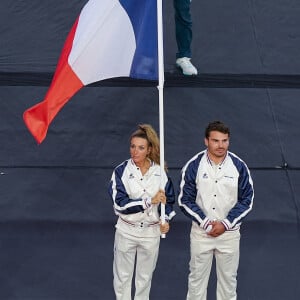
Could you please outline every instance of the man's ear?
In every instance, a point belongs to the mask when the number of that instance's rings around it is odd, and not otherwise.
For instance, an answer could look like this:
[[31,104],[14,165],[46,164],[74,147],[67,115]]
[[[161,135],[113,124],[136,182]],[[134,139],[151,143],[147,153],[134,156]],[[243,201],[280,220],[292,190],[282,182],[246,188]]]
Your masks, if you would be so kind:
[[206,138],[204,138],[204,142],[207,147],[208,145],[208,139]]

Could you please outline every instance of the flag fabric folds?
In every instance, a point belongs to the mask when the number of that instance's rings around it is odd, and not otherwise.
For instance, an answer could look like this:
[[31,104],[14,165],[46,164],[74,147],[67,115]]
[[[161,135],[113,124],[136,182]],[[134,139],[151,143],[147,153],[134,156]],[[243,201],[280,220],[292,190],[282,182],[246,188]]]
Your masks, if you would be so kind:
[[86,85],[105,79],[117,77],[130,77],[138,79],[157,80],[158,76],[157,31],[157,0],[151,0],[143,1],[139,0],[89,0],[83,8],[68,35],[60,57],[50,86],[43,101],[26,110],[23,115],[24,122],[33,136],[39,144],[45,139],[50,124],[57,114],[76,92]]

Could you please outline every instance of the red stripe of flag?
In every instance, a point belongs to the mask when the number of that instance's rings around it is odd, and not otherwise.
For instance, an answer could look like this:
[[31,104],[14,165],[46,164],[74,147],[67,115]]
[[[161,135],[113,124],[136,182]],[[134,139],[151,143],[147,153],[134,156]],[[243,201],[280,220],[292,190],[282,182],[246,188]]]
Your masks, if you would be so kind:
[[68,58],[72,48],[74,38],[78,23],[79,17],[74,24],[67,38],[62,51],[54,76],[49,89],[43,101],[26,110],[23,115],[24,122],[33,136],[39,144],[45,139],[49,126],[51,122],[60,110],[73,95],[81,89],[84,85],[74,72],[68,63]]

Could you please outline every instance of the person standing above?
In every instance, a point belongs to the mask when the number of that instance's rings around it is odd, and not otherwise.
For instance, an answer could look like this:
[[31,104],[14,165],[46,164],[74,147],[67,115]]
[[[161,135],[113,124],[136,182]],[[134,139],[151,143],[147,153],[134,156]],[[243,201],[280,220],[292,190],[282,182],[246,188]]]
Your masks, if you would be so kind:
[[[114,252],[113,273],[114,277],[113,282],[115,294],[117,300],[127,300],[131,299],[132,278],[135,270],[135,300],[148,300],[149,298],[152,276],[156,266],[158,256],[160,240],[160,235],[169,232],[169,221],[176,214],[173,210],[173,205],[175,201],[175,197],[173,185],[165,172],[161,175],[160,160],[160,153],[159,140],[157,134],[150,124],[138,125],[138,129],[131,135],[130,142],[130,154],[131,158],[123,162],[114,169],[109,186],[109,193],[112,199],[115,212],[118,216],[118,220],[116,226]],[[161,223],[160,216],[161,203],[165,204],[165,208],[166,222]]]
[[191,57],[192,27],[192,19],[190,11],[191,0],[173,0],[174,7],[175,13],[175,29],[178,51],[176,55],[176,66],[180,68],[183,74],[189,76],[196,75],[199,73],[195,67],[191,62]]
[[207,149],[197,154],[183,167],[182,172],[178,202],[181,209],[192,221],[190,237],[190,245],[191,257],[189,266],[190,270],[188,281],[188,287],[187,300],[205,300],[207,296],[207,289],[213,256],[215,256],[216,262],[217,286],[217,300],[237,300],[237,280],[236,280],[239,261],[240,227],[242,220],[252,209],[254,195],[253,182],[247,165],[236,155],[228,151],[230,132],[229,128],[223,123],[219,121],[210,122],[205,131],[205,144]]

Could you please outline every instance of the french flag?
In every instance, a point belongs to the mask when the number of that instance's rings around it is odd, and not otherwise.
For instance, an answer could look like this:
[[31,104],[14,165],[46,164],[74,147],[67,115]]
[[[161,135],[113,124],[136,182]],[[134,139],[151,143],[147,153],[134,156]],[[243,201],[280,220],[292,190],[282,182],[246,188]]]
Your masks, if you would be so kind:
[[56,115],[75,93],[88,84],[109,78],[120,77],[130,77],[138,79],[158,80],[157,0],[89,0],[83,8],[67,37],[50,86],[43,101],[26,110],[23,115],[24,122],[39,145],[45,139],[50,124]]

